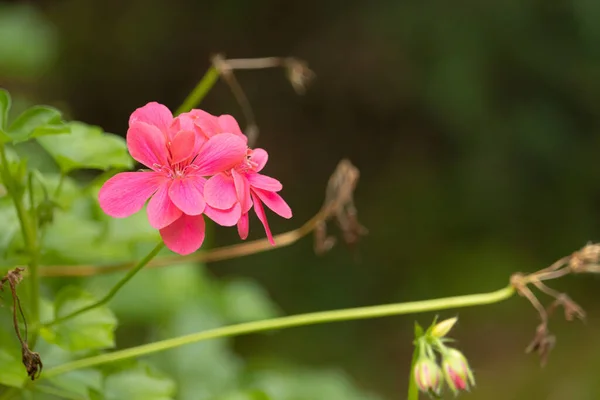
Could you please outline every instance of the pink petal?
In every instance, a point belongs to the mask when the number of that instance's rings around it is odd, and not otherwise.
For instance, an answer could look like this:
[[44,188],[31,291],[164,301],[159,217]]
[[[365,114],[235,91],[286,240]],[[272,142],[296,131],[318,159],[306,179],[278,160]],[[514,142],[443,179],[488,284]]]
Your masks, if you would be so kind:
[[235,188],[238,200],[242,207],[242,212],[247,213],[252,206],[252,202],[250,196],[250,185],[247,179],[248,174],[243,174],[238,173],[234,168],[232,172],[233,179],[235,184]]
[[130,126],[136,122],[142,122],[157,127],[162,132],[166,133],[173,120],[173,116],[169,109],[165,106],[156,102],[151,102],[137,109],[131,114],[129,121]]
[[204,213],[205,215],[218,224],[222,226],[234,226],[239,220],[241,216],[241,209],[240,204],[236,202],[230,209],[224,210],[219,209],[208,206],[205,208]]
[[205,179],[198,176],[192,176],[173,180],[168,193],[170,199],[177,208],[187,215],[198,215],[203,212],[206,205],[203,194]]
[[138,121],[131,124],[127,132],[127,145],[130,153],[133,158],[148,167],[156,170],[160,166],[164,166],[168,164],[168,153],[166,145],[166,139],[165,134],[156,127],[143,122]]
[[268,191],[275,192],[279,192],[282,188],[282,184],[277,180],[273,178],[257,173],[250,173],[246,175],[249,182],[251,186]]
[[156,229],[161,229],[169,225],[179,218],[182,214],[182,211],[178,208],[175,205],[170,199],[168,195],[169,188],[171,184],[170,180],[163,183],[158,189],[154,195],[150,200],[147,207],[147,213],[150,225]]
[[266,164],[268,160],[268,154],[264,149],[258,148],[253,150],[251,156],[251,160],[257,164],[256,172],[258,172],[262,170]]
[[220,129],[220,133],[232,133],[237,135],[242,136],[247,140],[246,136],[242,132],[235,118],[230,115],[222,115],[218,117],[218,122]]
[[173,165],[190,159],[192,155],[196,154],[194,151],[196,147],[195,145],[196,137],[196,133],[192,131],[180,131],[175,135],[170,143],[171,163]]
[[194,162],[198,169],[197,174],[202,175],[213,175],[231,168],[244,160],[246,152],[246,142],[241,138],[233,134],[225,133],[218,134],[210,138],[202,147]]
[[249,217],[248,213],[243,213],[237,224],[238,232],[241,239],[244,240],[248,237],[249,229]]
[[253,192],[251,193],[254,205],[254,209],[265,230],[268,239],[271,244],[275,246],[275,243],[271,233],[263,206],[259,199],[255,196]]
[[204,190],[204,194],[207,204],[212,207],[224,210],[231,208],[238,200],[235,189],[233,179],[222,174],[217,174],[210,178],[206,183]]
[[215,116],[205,111],[199,109],[195,109],[187,113],[188,117],[193,121],[193,123],[197,128],[198,133],[199,133],[207,138],[209,138],[221,132],[218,121],[218,117]]
[[183,255],[191,254],[198,249],[202,245],[205,235],[205,223],[202,215],[194,216],[183,215],[171,224],[160,230],[161,237],[168,248],[174,252]]
[[280,195],[276,193],[255,188],[253,191],[260,199],[265,205],[277,214],[282,217],[288,219],[292,217],[292,212],[290,208]]
[[99,193],[99,202],[100,206],[105,213],[113,217],[121,218],[129,216],[139,211],[148,199],[167,178],[160,174],[155,172],[124,172],[115,175],[104,183]]

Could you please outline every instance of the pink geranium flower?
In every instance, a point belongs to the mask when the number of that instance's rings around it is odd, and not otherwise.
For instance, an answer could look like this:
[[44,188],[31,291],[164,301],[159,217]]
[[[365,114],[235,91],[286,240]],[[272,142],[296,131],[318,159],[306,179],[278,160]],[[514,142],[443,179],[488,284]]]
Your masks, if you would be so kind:
[[224,133],[231,133],[243,138],[247,143],[247,138],[242,132],[236,120],[230,115],[225,115],[215,116],[205,111],[197,109],[194,109],[189,112],[179,115],[177,119],[180,129],[192,130],[199,134],[203,138],[207,139],[217,134]]
[[242,239],[247,239],[249,228],[249,219],[248,212],[253,205],[257,216],[263,225],[267,236],[271,244],[275,245],[264,210],[263,203],[274,212],[284,218],[292,218],[292,212],[290,208],[277,192],[282,189],[282,185],[278,180],[259,173],[264,167],[268,159],[268,154],[264,149],[247,150],[246,159],[228,171],[215,175],[206,182],[204,193],[207,204],[207,214],[216,222],[222,225],[232,225],[237,224],[239,234]]
[[129,216],[141,209],[149,198],[147,212],[150,225],[160,230],[160,234],[168,248],[180,254],[190,254],[200,247],[204,239],[205,227],[202,215],[206,208],[204,193],[205,177],[227,170],[240,163],[244,158],[246,151],[246,141],[235,133],[220,133],[205,137],[192,130],[181,129],[187,124],[182,124],[166,107],[157,103],[150,103],[138,109],[131,115],[127,135],[127,143],[130,154],[136,160],[148,167],[150,171],[120,173],[109,179],[100,190],[99,197],[100,206],[108,215],[120,218]]

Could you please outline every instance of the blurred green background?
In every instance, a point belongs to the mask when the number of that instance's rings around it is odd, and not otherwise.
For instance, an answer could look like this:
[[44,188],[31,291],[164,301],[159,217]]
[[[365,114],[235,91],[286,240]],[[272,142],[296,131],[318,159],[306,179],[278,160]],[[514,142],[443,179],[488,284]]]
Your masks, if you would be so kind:
[[[248,293],[263,289],[285,314],[422,299],[493,290],[504,286],[514,271],[534,271],[600,237],[600,3],[588,0],[556,1],[511,0],[450,2],[306,0],[301,2],[265,0],[176,1],[50,0],[0,2],[0,86],[9,89],[16,101],[52,104],[71,117],[125,135],[129,113],[151,100],[176,108],[209,66],[209,56],[220,51],[231,57],[295,56],[306,60],[318,77],[304,96],[296,96],[281,70],[242,71],[236,74],[252,104],[261,132],[257,144],[271,152],[268,173],[284,182],[284,196],[296,214],[291,221],[269,218],[274,233],[291,230],[312,216],[322,204],[326,181],[340,159],[346,156],[362,171],[356,197],[360,220],[371,232],[352,253],[340,245],[322,257],[313,255],[311,239],[263,254],[207,265],[210,282],[259,282]],[[178,357],[177,368],[158,358],[169,373],[191,375],[197,386],[182,398],[203,399],[241,365],[292,364],[303,370],[287,377],[299,388],[289,399],[349,399],[351,395],[300,395],[301,391],[326,379],[344,386],[348,376],[361,391],[389,399],[405,398],[414,319],[428,325],[434,314],[314,326],[235,339],[226,356],[220,344],[194,356],[184,348],[172,357]],[[599,278],[583,275],[558,282],[554,287],[567,292],[588,311],[588,323],[566,323],[559,314],[549,326],[559,339],[546,368],[540,368],[537,357],[523,353],[537,326],[536,312],[520,297],[488,307],[441,312],[442,317],[458,315],[461,321],[453,333],[474,368],[479,386],[464,399],[600,399],[600,346],[597,341],[600,328]],[[121,347],[175,334],[154,314],[139,316],[149,300],[131,291],[114,305],[122,324],[117,336]],[[213,114],[229,113],[244,121],[229,88],[220,81],[200,106]],[[186,273],[175,268],[138,277],[144,282],[169,280],[173,299],[207,287],[189,287]],[[199,317],[202,304],[169,302],[193,332],[223,322]],[[215,228],[212,246],[239,242],[234,229]],[[257,220],[252,220],[251,239],[264,236]],[[124,302],[139,313],[119,309]]]

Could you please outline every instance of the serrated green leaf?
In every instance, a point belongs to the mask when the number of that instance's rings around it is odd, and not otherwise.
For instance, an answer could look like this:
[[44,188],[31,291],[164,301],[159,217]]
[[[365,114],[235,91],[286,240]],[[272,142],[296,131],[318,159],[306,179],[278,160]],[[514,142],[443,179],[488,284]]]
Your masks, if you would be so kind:
[[[105,306],[101,306],[61,323],[40,329],[40,333],[47,342],[56,344],[65,349],[72,351],[109,348],[114,346],[114,331],[116,327],[116,319],[111,310]],[[91,304],[97,301],[92,295],[77,287],[71,286],[61,290],[55,298],[54,307],[55,317],[62,317]]]
[[4,89],[0,89],[0,131],[3,135],[6,130],[8,118],[8,113],[10,109],[11,105],[11,98],[9,92]]
[[176,389],[176,385],[171,379],[147,366],[141,364],[132,369],[127,369],[108,375],[105,380],[104,393],[104,400],[169,400],[174,399]]
[[24,141],[36,137],[47,135],[52,135],[69,133],[70,127],[62,121],[61,112],[54,108],[46,106],[33,106],[22,113],[11,123],[8,129],[8,134],[13,142]]
[[100,127],[92,126],[79,122],[71,122],[69,126],[71,130],[71,135],[59,135],[51,137],[41,137],[37,139],[40,144],[54,159],[65,174],[76,169],[96,169],[105,170],[113,168],[129,169],[133,167],[133,159],[128,155],[126,143],[124,139],[116,135],[104,132]]

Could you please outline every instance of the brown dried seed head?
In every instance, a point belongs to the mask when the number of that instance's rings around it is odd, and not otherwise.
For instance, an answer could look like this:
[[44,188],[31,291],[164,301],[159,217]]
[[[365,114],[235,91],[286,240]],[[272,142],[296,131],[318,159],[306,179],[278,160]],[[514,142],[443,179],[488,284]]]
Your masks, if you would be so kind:
[[569,266],[573,272],[587,272],[586,266],[592,265],[600,263],[600,244],[596,243],[592,244],[589,244],[585,246],[580,250],[574,253],[571,258],[569,262]]

